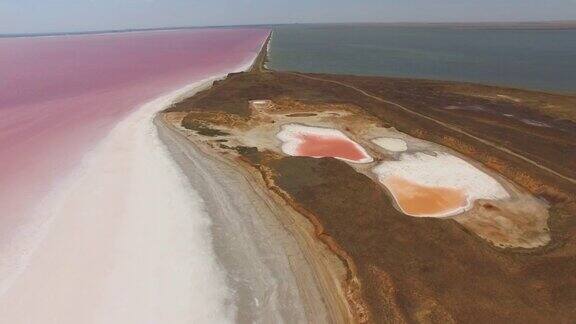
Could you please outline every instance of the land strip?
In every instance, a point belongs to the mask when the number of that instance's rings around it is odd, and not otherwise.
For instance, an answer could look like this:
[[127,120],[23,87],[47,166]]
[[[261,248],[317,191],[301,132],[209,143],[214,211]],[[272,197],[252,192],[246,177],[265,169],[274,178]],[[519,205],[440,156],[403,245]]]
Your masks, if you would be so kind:
[[207,149],[165,116],[159,115],[155,121],[161,138],[167,146],[193,186],[200,192],[214,221],[213,228],[214,242],[219,261],[229,272],[229,283],[236,292],[239,311],[238,320],[243,323],[251,323],[255,321],[281,322],[346,323],[350,317],[345,298],[334,283],[334,279],[345,275],[345,270],[338,259],[334,258],[329,251],[316,243],[313,224],[282,201],[281,197],[270,195],[260,173],[252,171],[238,161],[226,159]]
[[[573,140],[576,135],[576,97],[455,82],[311,74],[267,71],[262,66],[267,57],[261,52],[257,65],[248,73],[235,74],[215,84],[213,88],[181,102],[164,113],[174,127],[213,159],[225,161],[252,180],[253,188],[278,199],[271,204],[288,203],[285,216],[297,214],[307,219],[314,232],[307,242],[299,242],[300,249],[316,251],[331,250],[346,268],[346,276],[327,274],[320,285],[335,293],[324,294],[328,313],[352,315],[358,322],[568,322],[576,316],[576,278],[572,275],[576,270],[576,182],[576,144]],[[411,218],[400,213],[384,188],[343,161],[330,158],[289,157],[255,146],[237,144],[233,139],[237,131],[251,131],[249,125],[266,125],[279,128],[274,121],[255,113],[253,105],[255,101],[272,103],[269,113],[303,117],[344,109],[360,120],[375,120],[383,127],[392,127],[413,137],[443,145],[510,179],[525,190],[547,201],[550,213],[549,225],[552,242],[546,246],[532,249],[497,248],[452,219]],[[319,262],[312,268],[319,273],[328,274],[327,263]],[[304,227],[292,227],[291,236],[302,235]],[[345,132],[354,135],[353,129],[346,127]],[[275,141],[258,137],[258,141]]]
[[484,139],[463,130],[461,128],[433,117],[429,116],[397,103],[383,98],[370,93],[351,84],[339,81],[293,72],[286,72],[286,73],[309,79],[336,84],[357,91],[365,96],[383,103],[397,107],[408,113],[431,121],[435,123],[439,126],[444,127],[455,132],[469,137],[484,144],[508,154],[512,155],[517,158],[521,159],[544,171],[561,178],[573,184],[576,184],[576,178],[561,174],[561,173],[543,165],[538,162],[533,160],[506,147]]
[[[549,95],[521,91],[513,97],[499,97],[480,86],[473,87],[473,95],[465,95],[457,83],[452,89],[443,83],[430,85],[428,81],[340,76],[297,75],[277,72],[233,74],[209,90],[174,106],[166,114],[181,114],[185,126],[191,127],[191,139],[248,168],[255,168],[268,190],[279,194],[315,226],[319,244],[327,246],[346,263],[349,275],[341,284],[345,290],[356,285],[357,295],[347,298],[357,319],[375,322],[438,322],[486,322],[524,320],[529,321],[565,321],[575,316],[576,298],[570,287],[575,287],[574,274],[576,222],[574,218],[574,183],[534,164],[541,161],[533,158],[534,147],[545,140],[549,155],[541,158],[548,164],[556,160],[557,170],[549,168],[562,176],[573,178],[567,171],[571,166],[574,144],[569,141],[574,135],[569,118],[553,118],[554,114],[566,116],[544,105],[542,109],[529,98]],[[550,227],[553,239],[550,245],[535,249],[500,249],[481,239],[451,219],[415,219],[401,214],[394,206],[387,192],[381,186],[339,160],[281,156],[253,147],[235,146],[223,136],[199,136],[193,128],[201,123],[206,127],[223,126],[231,131],[256,117],[250,107],[250,100],[271,100],[286,114],[322,111],[343,107],[372,120],[376,119],[385,127],[392,126],[415,137],[445,145],[504,175],[529,191],[548,200],[551,206]],[[324,81],[327,77],[362,90],[371,87],[386,91],[409,88],[409,92],[395,91],[386,96],[371,90],[368,94],[398,104],[402,107],[367,96],[355,89]],[[512,134],[504,147],[477,135],[494,130],[495,135]],[[404,102],[425,102],[436,109],[447,121],[437,116],[426,118],[428,113]],[[560,95],[553,100],[570,103],[573,98]],[[498,94],[510,95],[506,89],[490,88]],[[518,153],[522,158],[503,150],[500,146]],[[538,121],[552,127],[535,126]],[[504,116],[511,112],[515,114],[515,119]]]

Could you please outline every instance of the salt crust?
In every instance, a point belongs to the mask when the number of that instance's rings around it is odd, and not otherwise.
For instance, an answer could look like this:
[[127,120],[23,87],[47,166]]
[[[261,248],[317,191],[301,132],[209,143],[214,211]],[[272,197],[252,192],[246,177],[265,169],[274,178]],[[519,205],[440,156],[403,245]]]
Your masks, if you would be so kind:
[[404,140],[395,138],[391,138],[382,137],[371,140],[373,143],[386,150],[392,152],[403,152],[407,150],[407,144]]

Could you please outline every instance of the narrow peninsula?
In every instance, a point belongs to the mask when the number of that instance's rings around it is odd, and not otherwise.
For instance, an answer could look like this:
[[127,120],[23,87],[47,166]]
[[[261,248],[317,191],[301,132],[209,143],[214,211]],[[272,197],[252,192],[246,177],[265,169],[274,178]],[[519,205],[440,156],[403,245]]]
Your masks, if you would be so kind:
[[[572,262],[576,251],[576,117],[574,96],[466,83],[375,77],[279,72],[266,69],[266,51],[262,52],[250,72],[232,74],[207,89],[174,105],[157,117],[157,124],[169,146],[179,145],[173,152],[192,156],[190,170],[205,164],[205,172],[215,172],[229,189],[227,197],[239,206],[250,205],[261,225],[252,229],[262,244],[276,245],[278,254],[286,255],[291,273],[280,299],[298,295],[304,306],[301,314],[309,321],[386,323],[419,322],[569,322],[576,317],[576,293],[570,288],[576,286],[576,263]],[[299,313],[289,304],[281,304],[281,311]]]

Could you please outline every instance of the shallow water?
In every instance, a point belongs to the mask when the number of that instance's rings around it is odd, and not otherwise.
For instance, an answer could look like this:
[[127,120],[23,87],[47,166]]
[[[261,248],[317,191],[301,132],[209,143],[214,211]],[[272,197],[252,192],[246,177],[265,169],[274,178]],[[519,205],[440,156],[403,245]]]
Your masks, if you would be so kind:
[[211,221],[198,194],[189,185],[157,137],[152,122],[155,112],[165,108],[185,90],[172,92],[196,81],[246,67],[252,62],[267,34],[267,30],[227,29],[136,33],[40,38],[0,39],[0,72],[3,79],[11,80],[7,87],[0,87],[0,204],[3,213],[0,217],[0,318],[10,323],[147,322],[234,322],[235,308],[222,270],[216,262],[209,233]]
[[399,177],[390,177],[383,181],[385,185],[392,193],[397,203],[403,212],[412,216],[421,216],[425,217],[436,216],[450,215],[462,210],[467,206],[467,200],[466,195],[463,190],[441,187],[423,186]]
[[317,323],[327,323],[327,315],[313,269],[297,242],[280,221],[280,216],[287,212],[274,203],[262,198],[260,189],[256,189],[247,177],[239,170],[237,165],[226,163],[205,153],[189,140],[186,135],[164,124],[159,116],[156,120],[161,138],[171,151],[176,161],[180,164],[192,186],[198,190],[205,203],[213,223],[211,230],[213,234],[215,252],[221,265],[233,271],[228,271],[227,282],[234,291],[234,300],[238,309],[236,319],[237,323],[301,323],[307,320]]
[[363,152],[359,150],[355,144],[349,140],[338,138],[334,138],[326,136],[321,136],[310,134],[304,134],[299,136],[301,142],[297,149],[296,154],[300,156],[319,157],[335,157],[355,161],[361,160],[366,157]]
[[413,153],[401,153],[397,160],[385,160],[372,170],[383,184],[391,191],[397,203],[408,215],[437,217],[442,216],[451,216],[471,208],[474,201],[481,199],[496,200],[509,198],[510,194],[506,190],[497,180],[487,173],[464,160],[451,154],[442,152],[417,152]]

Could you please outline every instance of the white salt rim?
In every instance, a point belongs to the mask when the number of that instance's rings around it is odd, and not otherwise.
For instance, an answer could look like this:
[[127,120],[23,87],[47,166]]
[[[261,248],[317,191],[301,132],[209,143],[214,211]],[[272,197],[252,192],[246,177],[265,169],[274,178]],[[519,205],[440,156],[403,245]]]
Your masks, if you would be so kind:
[[478,199],[486,199],[493,200],[509,198],[509,194],[500,183],[490,176],[467,162],[453,155],[446,153],[436,152],[436,156],[429,155],[421,152],[415,153],[403,153],[398,161],[385,161],[372,170],[378,177],[380,182],[384,184],[387,178],[394,176],[402,178],[414,183],[425,186],[451,188],[464,191],[467,197],[467,204],[462,208],[439,215],[428,215],[431,217],[444,217],[453,215],[470,209],[474,201]]
[[[369,163],[373,161],[373,158],[368,154],[364,148],[354,141],[353,141],[343,133],[336,129],[316,127],[294,124],[282,125],[282,130],[276,135],[279,140],[283,142],[281,149],[285,154],[293,156],[298,156],[297,152],[299,147],[304,141],[299,137],[302,135],[315,135],[333,137],[343,139],[353,143],[358,150],[364,155],[364,158],[357,160],[350,160],[345,158],[335,157],[335,158],[352,163]],[[320,158],[323,156],[314,156],[314,158]]]
[[373,143],[386,150],[392,152],[402,152],[407,150],[407,144],[404,140],[396,138],[393,138],[382,137],[371,140]]

